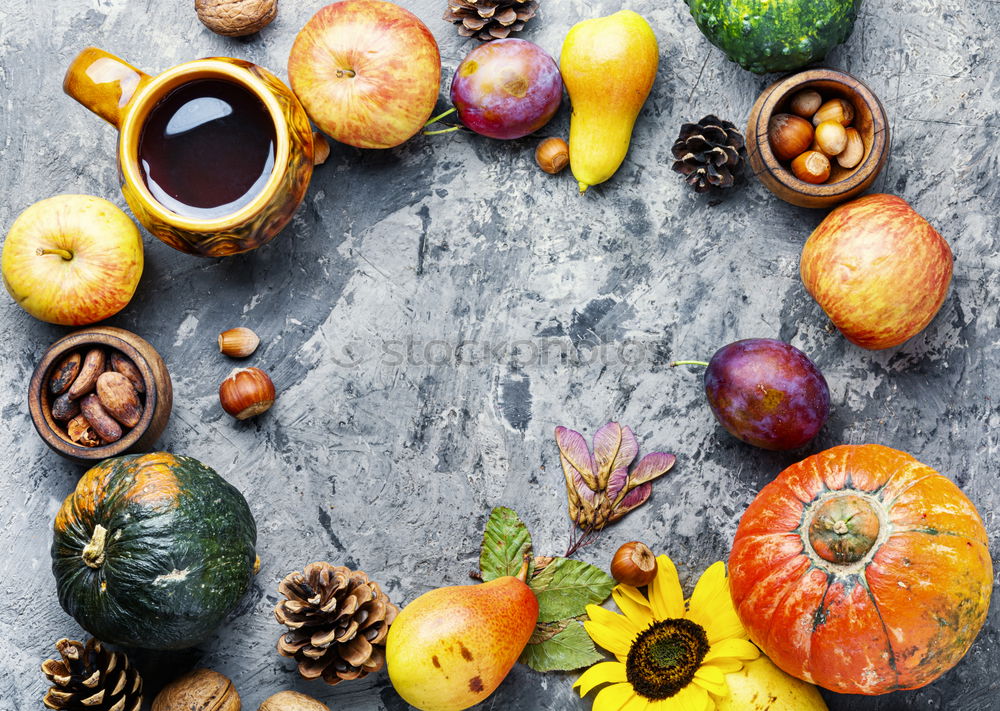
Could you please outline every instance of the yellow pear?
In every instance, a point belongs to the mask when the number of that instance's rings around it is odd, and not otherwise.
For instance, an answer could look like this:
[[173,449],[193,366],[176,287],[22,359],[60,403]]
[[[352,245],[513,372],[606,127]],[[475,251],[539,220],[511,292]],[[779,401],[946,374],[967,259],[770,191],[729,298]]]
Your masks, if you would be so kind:
[[718,700],[717,711],[827,711],[827,705],[815,686],[791,676],[773,664],[770,659],[763,655],[752,661],[746,662],[741,670],[726,675],[725,679],[730,691],[729,695]]
[[404,608],[392,623],[386,642],[386,659],[389,676],[394,688],[404,700],[421,711],[460,711],[475,705],[490,695],[509,673],[534,631],[539,611],[536,596],[525,583],[528,565],[526,561],[518,577],[504,576],[480,585],[442,587],[423,594]]
[[634,124],[655,80],[658,64],[658,45],[652,29],[643,17],[631,10],[623,10],[608,16],[582,21],[571,28],[563,44],[560,61],[560,70],[572,104],[569,145],[570,166],[582,193],[587,187],[607,181],[617,170],[625,158],[630,142]]

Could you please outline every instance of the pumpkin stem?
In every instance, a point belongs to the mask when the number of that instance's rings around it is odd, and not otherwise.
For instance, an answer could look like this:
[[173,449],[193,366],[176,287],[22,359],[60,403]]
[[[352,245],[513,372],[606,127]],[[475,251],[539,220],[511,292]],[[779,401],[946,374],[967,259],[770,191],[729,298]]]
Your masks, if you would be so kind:
[[82,552],[82,557],[86,565],[92,568],[99,568],[103,563],[105,559],[105,550],[107,535],[108,531],[101,524],[97,524],[88,543],[84,548]]
[[808,531],[808,540],[816,554],[822,559],[831,563],[849,565],[862,560],[876,543],[879,535],[880,525],[878,516],[870,502],[859,496],[850,494],[832,497],[821,503],[813,512]]

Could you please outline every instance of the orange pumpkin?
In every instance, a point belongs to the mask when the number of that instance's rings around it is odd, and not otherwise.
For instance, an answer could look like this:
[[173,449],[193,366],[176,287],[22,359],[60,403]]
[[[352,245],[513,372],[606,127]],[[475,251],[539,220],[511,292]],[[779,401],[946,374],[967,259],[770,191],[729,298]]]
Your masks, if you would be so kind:
[[753,640],[773,662],[789,674],[839,693],[879,694],[926,685],[954,666],[968,650],[987,616],[992,586],[992,567],[985,528],[974,506],[954,483],[904,452],[877,445],[847,445],[831,448],[787,468],[760,492],[740,520],[729,561],[730,588],[738,614]]

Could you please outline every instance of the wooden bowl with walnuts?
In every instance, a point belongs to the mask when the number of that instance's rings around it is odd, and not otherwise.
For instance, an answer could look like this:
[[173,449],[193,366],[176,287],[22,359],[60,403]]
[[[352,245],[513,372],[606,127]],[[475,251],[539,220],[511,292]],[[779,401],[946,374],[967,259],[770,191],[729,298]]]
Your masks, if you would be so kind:
[[148,451],[165,428],[172,408],[172,383],[164,361],[149,343],[130,331],[112,327],[93,327],[72,333],[57,341],[46,351],[31,377],[28,395],[30,416],[37,431],[49,447],[59,454],[76,462],[87,463],[131,452]]
[[746,144],[749,161],[753,171],[770,191],[783,200],[802,207],[827,208],[856,196],[870,187],[885,165],[889,154],[889,127],[884,108],[871,90],[858,79],[843,71],[817,67],[784,78],[765,89],[754,105],[748,122]]

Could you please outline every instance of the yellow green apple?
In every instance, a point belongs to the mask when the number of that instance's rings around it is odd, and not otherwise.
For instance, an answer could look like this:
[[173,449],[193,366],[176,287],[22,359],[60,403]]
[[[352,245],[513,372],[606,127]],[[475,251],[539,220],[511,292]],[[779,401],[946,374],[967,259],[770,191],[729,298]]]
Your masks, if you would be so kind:
[[40,320],[62,325],[86,325],[108,318],[122,309],[131,300],[143,270],[143,246],[141,236],[134,222],[115,205],[99,197],[66,194],[44,199],[30,206],[17,217],[10,229],[3,245],[1,270],[6,288],[21,307]]
[[838,206],[824,219],[807,240],[801,256],[800,273],[805,287],[847,339],[858,346],[873,350],[897,346],[922,331],[939,311],[946,296],[952,276],[953,259],[950,247],[937,231],[904,200],[893,195],[872,194]]
[[377,0],[345,0],[322,7],[298,33],[289,55],[288,74],[293,90],[314,123],[325,133],[340,142],[362,148],[389,148],[399,145],[417,133],[429,119],[439,95],[441,64],[437,43],[429,30],[415,15],[393,3]]

